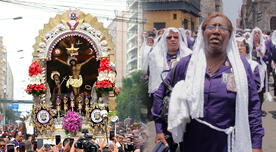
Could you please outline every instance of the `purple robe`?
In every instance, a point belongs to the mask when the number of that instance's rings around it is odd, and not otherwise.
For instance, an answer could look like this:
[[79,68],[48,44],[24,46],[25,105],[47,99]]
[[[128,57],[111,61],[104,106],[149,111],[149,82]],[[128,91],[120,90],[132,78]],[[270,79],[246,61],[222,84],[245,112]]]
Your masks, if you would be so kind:
[[193,50],[193,46],[195,42],[196,41],[189,39],[191,38],[187,38],[187,44],[189,49]]
[[[256,66],[253,72],[254,76],[255,83],[257,88],[258,91],[261,86],[261,83],[259,70],[258,66]],[[251,70],[253,70],[252,68]]]
[[[231,73],[231,66],[221,65],[217,72],[211,77],[209,75],[206,70],[205,80],[204,85],[204,117],[201,119],[217,127],[222,128],[227,128],[235,125],[235,110],[236,94],[235,92],[227,91],[226,85],[222,79],[222,73]],[[191,120],[191,122],[187,126],[187,130],[184,135],[183,145],[185,152],[227,152],[227,136],[225,133],[214,130],[205,125],[199,123],[195,120]],[[249,104],[248,108],[249,112],[249,121],[252,143],[252,148],[262,148],[262,138],[264,135],[264,130],[262,126],[261,114],[260,107],[260,103],[255,82],[255,78],[252,72],[249,64],[245,58],[242,58],[248,78]],[[159,88],[154,94],[152,114],[155,121],[156,129],[156,133],[167,133],[167,124],[162,118],[161,114],[162,104],[162,100],[164,96],[165,88],[164,84],[162,83]],[[175,71],[176,72],[171,85],[175,85],[179,81],[184,79],[189,61],[191,56],[187,56],[182,59],[177,65]],[[171,82],[170,77],[166,77],[167,81]]]

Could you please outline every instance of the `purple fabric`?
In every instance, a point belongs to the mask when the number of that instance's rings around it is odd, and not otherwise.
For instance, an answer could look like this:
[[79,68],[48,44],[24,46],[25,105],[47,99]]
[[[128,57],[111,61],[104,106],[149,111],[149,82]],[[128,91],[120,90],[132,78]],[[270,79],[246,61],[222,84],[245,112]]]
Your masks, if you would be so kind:
[[19,146],[20,144],[18,141],[14,140],[13,139],[12,144],[14,144],[15,147]]
[[[271,57],[271,52],[269,48],[270,43],[271,42],[267,41],[265,43],[266,50],[264,55],[262,59],[263,59],[264,62],[268,62]],[[256,48],[254,45],[253,47],[252,54],[251,52],[252,58],[253,60],[259,62],[257,63],[262,63],[260,61],[260,57],[257,57],[257,53],[256,49]],[[258,49],[259,49],[261,48],[257,48]]]
[[189,48],[192,50],[193,50],[193,46],[195,41],[190,39],[191,38],[187,38],[187,42],[188,44],[187,43],[188,47]]
[[[231,66],[222,65],[212,78],[206,73],[205,79],[204,98],[204,117],[202,120],[206,121],[217,127],[222,128],[227,128],[234,125],[235,121],[235,108],[236,94],[235,92],[227,91],[226,85],[222,80],[222,73],[231,73]],[[190,124],[188,124],[187,132],[184,135],[184,146],[185,152],[227,152],[227,134],[216,131],[202,124],[197,123],[195,120],[192,120]],[[264,135],[264,130],[262,126],[260,106],[260,103],[255,82],[255,77],[252,72],[249,64],[244,57],[242,58],[246,71],[248,79],[249,95],[249,121],[251,133],[252,143],[253,148],[262,148],[262,138]],[[166,133],[166,122],[164,122],[161,116],[162,100],[164,96],[165,88],[163,82],[159,88],[154,94],[153,107],[152,112],[156,127],[156,133]],[[176,67],[175,72],[175,76],[172,83],[174,85],[179,81],[184,79],[186,71],[190,56],[183,58]],[[167,81],[171,81],[169,77],[166,77]]]
[[255,67],[254,71],[253,71],[255,83],[257,87],[257,89],[258,91],[261,85],[261,81],[260,83],[261,79],[260,81],[260,75],[258,66],[256,67]]

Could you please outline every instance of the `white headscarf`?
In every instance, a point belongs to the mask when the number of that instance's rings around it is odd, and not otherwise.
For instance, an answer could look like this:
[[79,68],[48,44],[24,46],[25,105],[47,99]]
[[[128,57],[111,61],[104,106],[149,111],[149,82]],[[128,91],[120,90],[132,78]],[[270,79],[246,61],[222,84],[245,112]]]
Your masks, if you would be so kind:
[[[142,52],[142,70],[146,73],[148,69],[149,63],[148,65],[149,61],[149,54],[152,48],[152,46],[147,45],[147,42],[148,38],[146,37],[144,37],[144,41],[140,49]],[[151,39],[154,41],[154,38]]]
[[179,60],[183,57],[187,56],[187,55],[191,54],[192,51],[186,46],[180,37],[181,36],[179,30],[175,28],[167,28],[163,34],[160,40],[153,49],[149,55],[149,68],[150,72],[149,79],[149,87],[148,92],[150,93],[154,93],[159,87],[162,81],[161,78],[161,73],[165,70],[169,70],[169,66],[167,62],[167,49],[168,51],[167,42],[167,36],[169,35],[170,31],[177,32],[179,36],[179,50],[177,54],[177,60]]
[[[189,62],[188,66],[185,80],[179,81],[174,87],[172,92],[171,97],[169,108],[168,119],[168,129],[172,134],[173,138],[175,142],[181,142],[183,139],[183,132],[185,132],[186,124],[190,122],[190,117],[193,119],[200,118],[204,117],[204,84],[206,69],[206,65],[205,46],[203,38],[203,32],[200,25],[198,32],[198,37],[197,37],[193,53]],[[232,66],[233,71],[235,78],[236,87],[237,89],[235,115],[235,137],[233,143],[233,152],[252,152],[251,140],[250,133],[248,113],[248,84],[246,72],[243,64],[239,54],[238,48],[236,44],[234,36],[234,32],[232,32],[227,48],[227,55]]]
[[186,30],[183,28],[178,28],[179,32],[180,30],[181,37],[184,42],[185,45],[188,46],[187,38],[185,32],[186,34]]
[[[250,59],[249,52],[246,56],[246,58],[249,63],[251,67],[251,70],[254,71],[257,66],[259,66],[258,62],[254,61],[255,60]],[[241,41],[239,42],[245,41],[247,40],[243,37],[236,37],[236,41]]]
[[250,37],[249,42],[248,41],[250,48],[250,55],[252,54],[254,39],[254,33],[258,31],[260,32],[260,45],[262,46],[261,51],[264,55],[266,51],[265,43],[262,31],[260,28],[256,27],[252,30]]
[[275,44],[276,46],[276,30],[274,30],[273,34],[272,32],[271,40],[274,46]]
[[[260,28],[256,27],[252,30],[250,38],[248,44],[249,42],[250,49],[249,56],[252,61],[253,42],[254,40],[254,33],[258,31],[260,32],[260,44],[262,48],[261,47],[261,51],[264,55],[265,54],[266,50],[265,40],[264,42],[263,34]],[[265,63],[261,57],[260,62],[261,62],[259,66],[258,65],[260,76],[260,87],[258,91],[259,92],[261,92],[265,84],[265,78],[267,67]]]
[[250,32],[246,32],[242,35],[245,37],[246,40],[246,36],[249,35],[249,39],[251,34]]

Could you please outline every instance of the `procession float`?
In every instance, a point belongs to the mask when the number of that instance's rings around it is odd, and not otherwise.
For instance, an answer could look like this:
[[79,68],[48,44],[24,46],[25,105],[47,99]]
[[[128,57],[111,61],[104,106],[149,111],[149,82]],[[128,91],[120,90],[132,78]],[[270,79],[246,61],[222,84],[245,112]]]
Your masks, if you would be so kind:
[[63,138],[75,136],[80,136],[83,129],[88,129],[94,138],[101,137],[108,137],[113,122],[117,121],[118,118],[115,111],[115,98],[119,91],[116,87],[115,82],[116,75],[115,64],[115,52],[111,37],[108,32],[98,20],[90,14],[86,14],[79,10],[69,10],[61,14],[59,14],[49,20],[49,23],[44,25],[44,27],[39,33],[35,40],[33,56],[33,61],[29,68],[29,78],[30,82],[26,89],[27,93],[33,96],[34,103],[31,116],[31,122],[38,138],[49,139],[53,139],[55,135],[59,135]]

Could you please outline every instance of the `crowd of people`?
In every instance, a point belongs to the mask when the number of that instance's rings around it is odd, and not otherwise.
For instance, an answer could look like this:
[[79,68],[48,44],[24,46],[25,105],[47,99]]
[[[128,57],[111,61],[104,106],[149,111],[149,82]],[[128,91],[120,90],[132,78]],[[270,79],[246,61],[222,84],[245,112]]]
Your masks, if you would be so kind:
[[[156,132],[156,142],[165,144],[173,152],[178,150],[188,152],[212,152],[216,151],[225,152],[238,152],[242,151],[251,152],[262,152],[262,138],[264,135],[261,118],[266,116],[266,112],[262,110],[262,105],[264,101],[273,101],[273,98],[269,91],[269,80],[275,80],[276,72],[276,31],[263,33],[261,29],[257,27],[253,29],[240,30],[236,31],[233,27],[231,22],[225,15],[218,13],[214,13],[205,19],[200,26],[198,31],[191,34],[191,31],[181,28],[169,28],[147,32],[144,37],[145,40],[142,47],[143,58],[142,59],[144,73],[149,80],[148,88],[150,96],[152,100],[152,115],[155,122]],[[276,95],[276,83],[274,82],[274,95]]]
[[131,122],[134,120],[127,118],[125,122],[117,122],[110,133],[108,140],[104,138],[93,138],[93,135],[89,136],[83,134],[83,137],[71,138],[66,138],[58,143],[54,144],[50,143],[45,143],[41,145],[39,139],[36,139],[34,135],[27,134],[23,131],[21,131],[19,125],[6,125],[1,128],[3,128],[0,132],[0,152],[32,152],[36,151],[41,152],[47,151],[58,152],[75,152],[75,151],[79,152],[83,151],[86,152],[90,151],[95,152],[138,152],[143,151],[147,142],[148,138],[148,133],[146,125],[141,122]]

